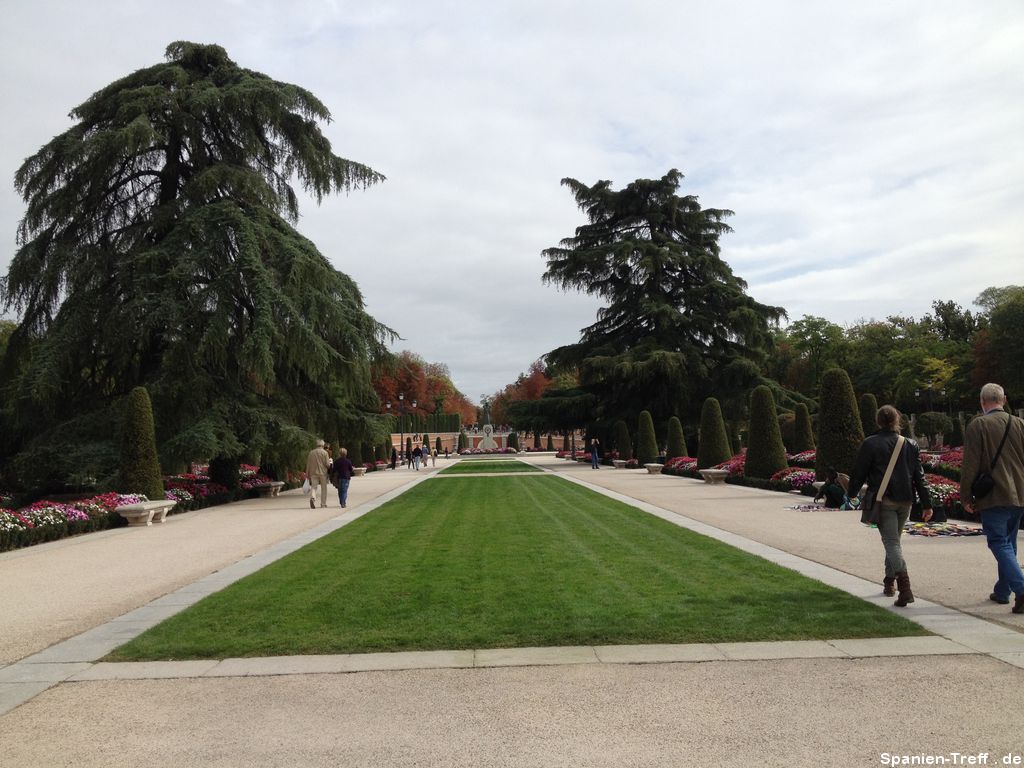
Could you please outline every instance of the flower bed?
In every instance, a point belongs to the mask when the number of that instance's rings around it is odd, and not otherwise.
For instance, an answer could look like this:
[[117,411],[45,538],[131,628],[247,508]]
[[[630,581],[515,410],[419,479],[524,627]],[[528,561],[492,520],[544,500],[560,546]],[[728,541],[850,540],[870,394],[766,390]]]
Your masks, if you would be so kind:
[[792,466],[808,469],[815,469],[816,455],[816,450],[810,450],[793,454],[787,454],[787,461]]
[[790,485],[788,490],[801,490],[807,487],[811,487],[815,479],[815,472],[801,467],[788,467],[773,474],[771,481]]
[[464,449],[458,453],[461,455],[481,455],[504,454],[515,454],[519,452],[516,449],[508,447],[510,448],[482,449]]
[[930,472],[958,482],[960,481],[963,458],[963,448],[955,448],[943,451],[921,451],[921,457],[922,465]]
[[135,495],[122,495],[110,493],[71,503],[62,503],[45,500],[39,501],[18,510],[0,509],[0,551],[23,547],[58,539],[71,535],[104,529],[119,524],[121,519],[114,511],[118,505],[148,500],[144,497]]

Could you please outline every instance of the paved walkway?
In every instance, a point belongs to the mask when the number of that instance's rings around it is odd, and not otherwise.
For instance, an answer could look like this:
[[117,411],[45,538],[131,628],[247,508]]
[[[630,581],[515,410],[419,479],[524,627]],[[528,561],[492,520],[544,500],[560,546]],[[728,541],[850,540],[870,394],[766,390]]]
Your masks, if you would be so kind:
[[[986,600],[994,567],[981,539],[907,539],[918,601],[903,614],[930,628],[937,636],[878,640],[492,650],[124,664],[94,663],[111,649],[187,605],[367,512],[434,472],[371,473],[353,482],[349,510],[310,511],[298,493],[173,517],[165,526],[113,531],[0,556],[0,584],[9,577],[37,579],[0,623],[3,659],[17,662],[0,669],[0,739],[14,765],[275,765],[285,763],[317,765],[603,765],[878,764],[884,751],[915,754],[1021,751],[1016,712],[1024,702],[1024,621]],[[875,535],[842,513],[783,509],[791,500],[776,494],[607,468],[598,471],[545,457],[528,458],[539,467],[628,501],[650,512],[884,605],[874,578],[881,548]],[[40,584],[51,583],[54,572],[77,577],[61,589],[60,610],[50,609]],[[155,558],[160,562],[143,588],[131,577]],[[39,614],[70,614],[64,623],[31,621]],[[993,705],[990,692],[997,678],[1007,707]],[[65,627],[92,627],[55,645]],[[92,717],[82,713],[132,713]],[[176,558],[160,559],[172,547]]]

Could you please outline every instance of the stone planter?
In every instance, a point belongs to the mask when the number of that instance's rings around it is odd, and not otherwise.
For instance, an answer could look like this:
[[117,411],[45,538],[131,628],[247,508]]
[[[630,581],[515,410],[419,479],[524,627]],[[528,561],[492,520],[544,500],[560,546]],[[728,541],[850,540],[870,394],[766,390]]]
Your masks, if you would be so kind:
[[663,465],[659,463],[648,463],[643,465],[647,470],[649,474],[660,474],[663,468]]
[[626,467],[627,462],[628,461],[624,460],[617,459],[612,461],[613,467],[616,469],[622,469]]
[[366,474],[366,467],[354,467],[352,471],[354,477],[360,477]]
[[725,481],[729,474],[727,470],[713,469],[702,469],[698,471],[706,483],[713,484],[724,484]]

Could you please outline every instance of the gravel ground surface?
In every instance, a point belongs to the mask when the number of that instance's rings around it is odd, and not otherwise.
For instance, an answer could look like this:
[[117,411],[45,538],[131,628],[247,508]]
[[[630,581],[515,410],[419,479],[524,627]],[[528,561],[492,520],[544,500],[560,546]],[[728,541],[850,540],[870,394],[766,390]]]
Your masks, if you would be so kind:
[[[895,659],[786,661],[425,671],[309,676],[62,684],[0,718],[4,765],[19,766],[463,766],[859,766],[881,765],[881,754],[922,755],[987,752],[999,756],[1024,753],[1019,714],[1024,672],[984,656]],[[992,703],[992,680],[1002,682],[999,706]]]

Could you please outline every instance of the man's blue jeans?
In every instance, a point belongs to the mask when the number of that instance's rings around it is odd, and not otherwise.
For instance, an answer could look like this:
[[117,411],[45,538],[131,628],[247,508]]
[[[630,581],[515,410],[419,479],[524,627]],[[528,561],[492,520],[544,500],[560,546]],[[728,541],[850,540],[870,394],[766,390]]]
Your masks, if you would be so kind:
[[982,525],[990,549],[997,562],[998,578],[993,589],[995,596],[1001,599],[1007,599],[1012,595],[1024,595],[1024,574],[1017,558],[1017,537],[1024,508],[1020,507],[1005,506],[985,509],[981,511]]
[[593,450],[592,455],[592,468],[596,469],[599,468],[599,456],[597,452]]
[[339,502],[341,506],[345,506],[347,502],[347,496],[350,482],[350,478],[346,479],[339,479],[338,482]]

